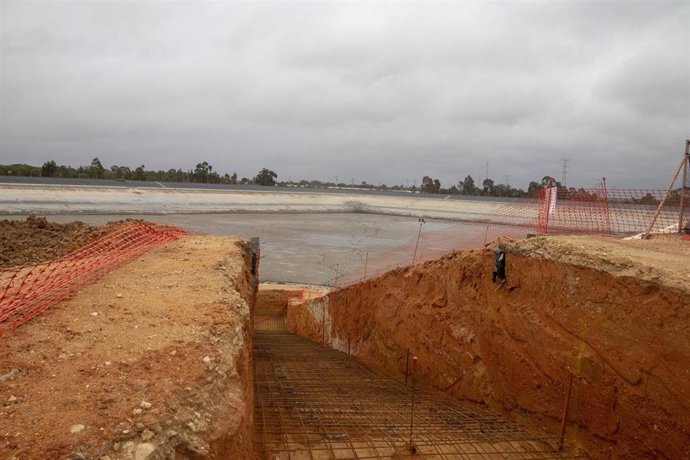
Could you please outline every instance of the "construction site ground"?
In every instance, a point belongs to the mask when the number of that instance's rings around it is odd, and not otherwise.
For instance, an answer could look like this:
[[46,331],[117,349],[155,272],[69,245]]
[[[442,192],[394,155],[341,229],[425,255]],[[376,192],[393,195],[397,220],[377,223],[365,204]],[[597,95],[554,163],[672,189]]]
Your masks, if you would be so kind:
[[528,432],[500,417],[465,406],[415,380],[413,370],[407,382],[383,374],[342,352],[325,347],[286,331],[279,331],[280,318],[257,324],[254,339],[255,390],[254,445],[255,458],[277,460],[326,459],[384,459],[407,458],[444,459],[505,459],[586,458],[580,453],[559,450],[557,437],[537,432]]
[[[243,243],[239,239],[196,236],[155,249],[115,271],[0,340],[0,458],[132,458],[144,458],[156,449],[164,456],[174,452],[202,456],[233,447],[212,442],[246,422],[248,369],[250,338],[244,335],[249,328],[249,290],[243,271],[246,267]],[[158,222],[194,221],[194,229],[203,229],[207,222],[218,234],[241,228],[243,236],[262,237],[261,273],[271,272],[273,279],[306,283],[298,287],[264,286],[267,303],[256,311],[254,423],[254,450],[257,458],[392,458],[408,456],[411,393],[399,376],[286,332],[281,309],[274,306],[291,300],[278,291],[302,290],[308,298],[328,291],[309,285],[329,280],[336,260],[343,267],[361,267],[364,254],[392,247],[416,232],[416,220],[384,216],[385,227],[377,216],[350,214],[330,217],[282,214],[281,228],[271,228],[269,215],[157,216]],[[534,425],[527,431],[499,417],[462,406],[419,381],[419,429],[413,432],[413,443],[429,458],[519,458],[550,458],[559,456],[554,437],[545,435]],[[672,235],[642,241],[588,236],[539,237],[505,245],[512,254],[552,260],[688,292],[690,243]],[[38,256],[45,239],[16,236],[14,246],[26,246]],[[682,386],[688,369],[672,369],[669,385]],[[115,216],[93,216],[92,223],[111,221]],[[219,423],[218,412],[236,414]],[[674,324],[673,329],[688,328],[687,324]],[[406,280],[395,287],[410,287]],[[332,248],[338,257],[329,260]]]
[[687,262],[690,258],[690,241],[682,239],[678,234],[654,235],[649,239],[626,239],[614,237],[574,235],[556,235],[545,237],[531,238],[505,246],[511,251],[520,255],[540,257],[560,262],[588,267],[617,276],[625,276],[687,291],[690,291],[690,267]]
[[110,232],[121,223],[115,222],[97,226],[88,225],[80,221],[71,220],[62,224],[48,220],[44,217],[29,216],[25,219],[7,220],[0,220],[0,268],[44,262],[59,258]]
[[191,237],[156,248],[110,273],[69,300],[63,301],[0,340],[0,458],[13,459],[68,458],[72,459],[129,458],[169,457],[175,452],[183,456],[206,455],[219,448],[219,440],[227,443],[220,447],[232,453],[234,447],[226,435],[248,423],[251,394],[249,369],[250,335],[249,304],[254,301],[246,279],[246,253],[244,241],[229,237]]

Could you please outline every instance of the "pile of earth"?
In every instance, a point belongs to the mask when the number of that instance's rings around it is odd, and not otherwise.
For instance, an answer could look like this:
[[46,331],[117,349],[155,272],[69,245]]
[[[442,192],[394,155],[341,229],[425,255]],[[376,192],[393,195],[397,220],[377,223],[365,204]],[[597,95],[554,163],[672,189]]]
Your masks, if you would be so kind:
[[31,215],[24,220],[0,220],[0,268],[5,268],[43,262],[56,259],[66,255],[112,231],[123,222],[113,222],[100,226],[91,226],[79,221],[63,224],[50,222],[44,217],[39,217]]

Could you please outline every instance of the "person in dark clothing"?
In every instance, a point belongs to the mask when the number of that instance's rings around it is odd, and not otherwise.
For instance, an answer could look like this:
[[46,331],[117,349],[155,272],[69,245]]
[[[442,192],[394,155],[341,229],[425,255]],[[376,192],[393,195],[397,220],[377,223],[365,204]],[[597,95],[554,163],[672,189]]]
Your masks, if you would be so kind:
[[501,284],[505,282],[506,278],[505,269],[505,265],[506,259],[504,251],[497,247],[493,248],[493,250],[495,253],[495,269],[492,275],[492,282],[496,283],[497,279]]

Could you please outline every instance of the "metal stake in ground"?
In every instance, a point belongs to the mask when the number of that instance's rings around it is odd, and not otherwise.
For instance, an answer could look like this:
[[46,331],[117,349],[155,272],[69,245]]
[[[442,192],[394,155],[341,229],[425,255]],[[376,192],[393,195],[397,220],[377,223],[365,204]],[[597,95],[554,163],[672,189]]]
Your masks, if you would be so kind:
[[410,432],[409,435],[409,449],[412,454],[416,453],[416,447],[414,446],[412,438],[413,434],[414,413],[415,393],[416,371],[416,366],[418,358],[416,355],[412,357],[413,362],[412,381],[411,404]]
[[412,264],[416,263],[415,262],[418,246],[421,234],[422,227],[425,222],[426,221],[422,218],[418,219],[418,220],[420,224],[414,252],[413,255]]
[[563,450],[566,425],[571,392],[572,390],[573,378],[573,374],[568,368],[568,384],[565,398],[563,407],[559,439],[558,449],[559,451]]
[[366,252],[365,260],[364,271],[363,280],[366,279],[367,274],[368,256],[368,252]]
[[322,345],[325,345],[326,325],[325,315],[326,313],[325,311],[326,307],[325,303],[323,304],[322,305],[322,342],[321,340]]

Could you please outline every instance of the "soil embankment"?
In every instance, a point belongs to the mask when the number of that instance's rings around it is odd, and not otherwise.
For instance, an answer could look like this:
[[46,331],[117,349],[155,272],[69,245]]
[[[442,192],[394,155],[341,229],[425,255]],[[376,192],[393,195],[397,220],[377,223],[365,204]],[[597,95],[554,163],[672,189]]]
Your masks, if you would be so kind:
[[286,331],[285,322],[288,306],[297,304],[326,295],[331,289],[320,286],[296,284],[261,283],[258,290],[256,303],[254,311],[254,318],[255,330],[274,331]]
[[252,449],[252,327],[250,314],[257,292],[251,272],[252,252],[246,241],[229,237],[190,237],[157,248],[119,268],[0,340],[0,394],[4,404],[0,409],[0,458],[170,458],[176,455],[188,458],[207,458],[221,454],[228,458],[250,458]]
[[79,221],[62,224],[47,221],[45,217],[30,216],[24,220],[0,220],[0,268],[40,263],[60,258],[98,238],[116,229],[122,223],[114,222],[101,226],[91,226]]
[[[288,309],[288,328],[315,341],[325,341],[335,348],[351,352],[364,360],[400,377],[405,371],[407,350],[418,357],[419,378],[457,398],[474,402],[509,415],[527,426],[540,426],[553,433],[558,432],[570,372],[574,375],[565,442],[579,445],[596,458],[689,458],[690,450],[690,293],[684,287],[689,273],[681,268],[690,254],[688,245],[666,252],[654,247],[659,241],[625,244],[603,239],[597,244],[585,244],[576,238],[563,237],[506,244],[508,282],[501,287],[492,283],[493,255],[491,249],[454,253],[435,261],[401,269],[329,294],[323,298]],[[658,257],[649,256],[649,251],[665,253]]]

